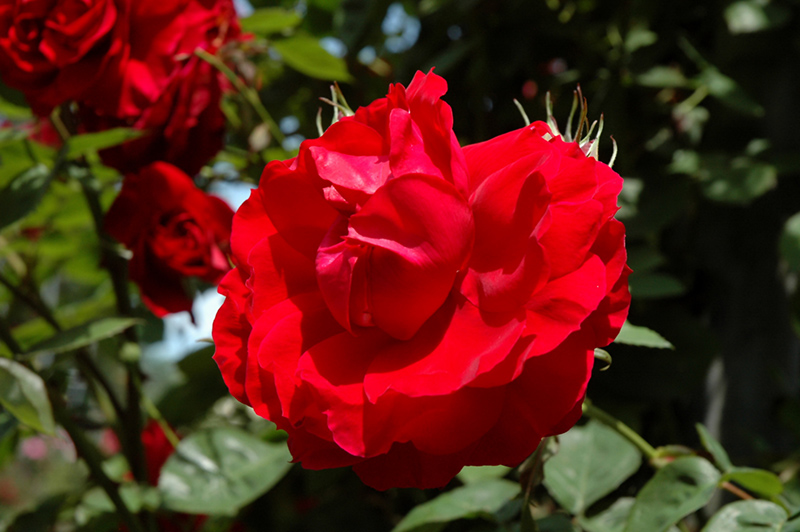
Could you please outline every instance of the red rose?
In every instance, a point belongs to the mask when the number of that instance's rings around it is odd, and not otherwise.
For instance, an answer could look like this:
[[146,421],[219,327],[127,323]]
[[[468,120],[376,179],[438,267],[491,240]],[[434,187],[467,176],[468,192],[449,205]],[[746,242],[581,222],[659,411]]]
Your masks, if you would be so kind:
[[158,317],[192,308],[192,297],[185,292],[182,282],[185,277],[197,277],[209,283],[215,283],[230,269],[225,253],[228,247],[233,211],[226,203],[197,189],[187,175],[168,163],[156,162],[142,169],[139,173],[126,176],[120,193],[106,214],[105,227],[108,233],[128,247],[133,253],[130,263],[130,277],[140,288],[143,301]]
[[0,70],[5,83],[24,92],[35,113],[45,115],[61,103],[78,98],[98,80],[106,64],[120,52],[126,32],[127,3],[120,0],[3,0],[0,4]]
[[535,449],[541,437],[566,431],[577,419],[593,363],[593,348],[608,344],[618,332],[629,307],[624,229],[613,217],[622,179],[605,165],[584,154],[576,143],[565,143],[540,123],[461,150],[454,137],[451,110],[441,99],[447,84],[435,74],[417,74],[407,90],[396,84],[385,97],[331,126],[321,138],[304,142],[296,159],[267,164],[259,185],[233,218],[232,251],[235,268],[221,281],[220,292],[227,297],[214,322],[215,359],[232,394],[287,431],[293,458],[312,470],[351,465],[364,482],[376,488],[443,486],[465,465],[518,464]]
[[137,120],[144,111],[158,102],[174,83],[175,77],[185,78],[187,74],[181,74],[196,48],[202,48],[214,54],[225,42],[238,35],[239,28],[232,0],[128,0],[130,12],[123,49],[109,63],[104,75],[86,96],[84,100],[92,110],[102,116]]
[[228,0],[141,0],[132,4],[130,19],[130,38],[121,54],[109,64],[106,75],[86,96],[87,104],[81,107],[82,131],[100,131],[116,127],[131,127],[147,131],[145,136],[101,152],[104,163],[124,173],[133,172],[154,161],[161,160],[174,164],[192,176],[222,148],[225,120],[220,106],[224,76],[192,53],[199,47],[215,54],[225,42],[239,35],[239,28],[232,2]]
[[159,99],[143,110],[139,116],[126,119],[99,116],[86,106],[81,111],[82,131],[101,131],[117,127],[131,127],[146,131],[144,136],[99,152],[104,163],[124,173],[133,172],[155,161],[166,161],[178,167],[190,175],[194,175],[222,148],[225,129],[225,119],[220,106],[222,92],[220,75],[212,66],[195,56],[190,56],[180,70],[174,72],[167,87],[162,92]]

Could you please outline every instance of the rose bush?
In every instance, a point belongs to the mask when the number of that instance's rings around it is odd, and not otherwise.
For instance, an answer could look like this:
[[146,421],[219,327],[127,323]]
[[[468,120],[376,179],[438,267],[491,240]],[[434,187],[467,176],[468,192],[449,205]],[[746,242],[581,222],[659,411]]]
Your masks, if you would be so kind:
[[193,298],[187,292],[183,284],[185,277],[197,277],[209,283],[216,283],[230,269],[226,253],[228,249],[233,211],[225,202],[196,188],[191,178],[177,168],[167,163],[157,162],[125,177],[121,191],[107,212],[105,219],[105,230],[132,251],[130,266],[130,278],[139,286],[144,303],[159,317],[175,312],[191,310]]
[[613,218],[622,181],[616,173],[540,123],[461,149],[452,131],[452,109],[439,98],[446,92],[446,81],[434,74],[418,73],[408,88],[394,84],[387,95],[332,125],[320,138],[303,142],[295,159],[268,163],[258,186],[234,217],[231,245],[235,268],[221,281],[220,292],[227,297],[214,323],[215,357],[231,394],[286,430],[294,459],[310,469],[349,466],[373,488],[444,486],[464,465],[518,464],[535,449],[542,437],[565,431],[577,421],[593,361],[593,350],[612,341],[626,317],[629,301],[623,225]]

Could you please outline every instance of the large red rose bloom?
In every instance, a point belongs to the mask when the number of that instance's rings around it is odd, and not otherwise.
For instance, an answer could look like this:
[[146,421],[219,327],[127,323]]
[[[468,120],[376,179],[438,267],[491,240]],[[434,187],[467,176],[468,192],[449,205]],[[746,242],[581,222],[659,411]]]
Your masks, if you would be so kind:
[[407,89],[398,84],[383,98],[332,125],[321,138],[304,142],[296,159],[268,163],[258,186],[234,217],[231,244],[235,268],[221,281],[220,292],[227,297],[214,322],[215,358],[232,395],[288,432],[292,456],[310,470],[351,465],[364,482],[376,488],[444,486],[464,465],[518,464],[535,449],[541,437],[566,431],[578,419],[596,348],[612,341],[624,321],[629,303],[623,225],[613,218],[622,181],[616,173],[538,123],[462,150],[453,134],[451,108],[439,99],[447,90],[443,78],[418,73]]

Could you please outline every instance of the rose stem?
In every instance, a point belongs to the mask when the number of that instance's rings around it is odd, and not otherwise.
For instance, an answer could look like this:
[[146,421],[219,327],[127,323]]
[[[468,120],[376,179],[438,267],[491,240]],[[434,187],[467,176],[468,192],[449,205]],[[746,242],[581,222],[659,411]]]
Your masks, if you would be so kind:
[[51,392],[49,393],[55,419],[67,432],[75,445],[76,451],[83,459],[87,465],[93,478],[107,494],[116,508],[119,515],[132,532],[141,532],[145,531],[140,521],[129,509],[120,496],[118,485],[105,474],[102,467],[102,458],[99,452],[95,447],[86,437],[78,426],[71,418],[61,402],[61,397]]
[[582,405],[583,414],[608,426],[627,439],[641,451],[649,461],[659,456],[656,449],[630,427],[606,412],[593,405],[587,397]]

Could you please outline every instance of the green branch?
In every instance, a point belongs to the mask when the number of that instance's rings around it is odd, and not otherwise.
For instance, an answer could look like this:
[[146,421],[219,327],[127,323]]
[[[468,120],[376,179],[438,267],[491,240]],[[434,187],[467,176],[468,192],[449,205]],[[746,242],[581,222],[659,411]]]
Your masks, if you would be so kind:
[[655,448],[651,445],[632,429],[621,421],[604,411],[594,406],[590,400],[586,398],[582,406],[583,414],[604,424],[611,428],[624,437],[639,449],[646,457],[649,460],[656,458],[658,454]]

